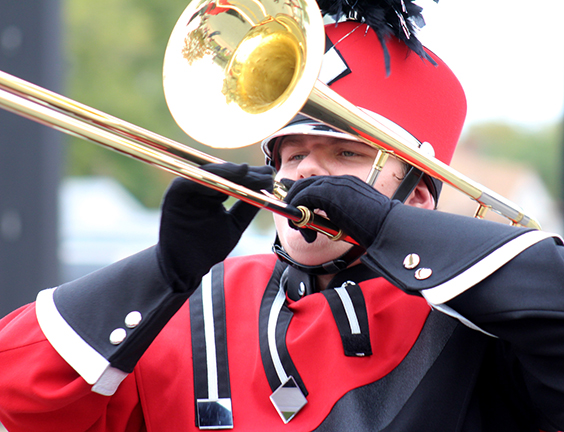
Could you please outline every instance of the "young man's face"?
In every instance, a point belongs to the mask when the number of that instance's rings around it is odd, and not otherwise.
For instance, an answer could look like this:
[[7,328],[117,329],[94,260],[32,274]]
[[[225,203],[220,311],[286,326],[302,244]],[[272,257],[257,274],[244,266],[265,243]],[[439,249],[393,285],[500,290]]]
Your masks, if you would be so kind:
[[[277,179],[287,178],[293,180],[322,175],[353,175],[365,180],[369,173],[377,153],[376,149],[360,142],[331,137],[310,135],[291,135],[284,138],[279,148],[280,164]],[[275,225],[282,245],[292,258],[304,265],[317,265],[334,259],[345,253],[351,245],[343,241],[335,242],[320,233],[314,243],[308,244],[298,231],[289,227],[287,219],[281,216],[275,215]],[[391,156],[380,174],[374,187],[382,193],[391,197],[399,185],[404,175],[403,163]],[[433,201],[425,186],[416,188],[405,203],[433,209]]]

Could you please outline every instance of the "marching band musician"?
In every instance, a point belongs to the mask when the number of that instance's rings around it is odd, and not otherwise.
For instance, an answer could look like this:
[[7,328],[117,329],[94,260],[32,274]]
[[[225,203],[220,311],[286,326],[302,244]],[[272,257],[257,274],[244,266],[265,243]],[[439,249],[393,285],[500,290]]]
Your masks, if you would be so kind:
[[[226,259],[258,209],[240,201],[228,210],[222,206],[227,196],[184,179],[175,180],[164,197],[158,245],[80,279],[40,293],[35,303],[23,307],[0,320],[0,420],[10,432],[42,431],[143,432],[232,429],[243,431],[548,431],[564,430],[564,251],[560,238],[545,233],[435,211],[441,185],[391,157],[373,186],[366,183],[377,150],[301,115],[262,144],[269,164],[260,168],[234,164],[208,165],[205,169],[257,191],[273,189],[273,175],[290,189],[285,199],[292,206],[304,205],[323,214],[359,243],[354,245],[292,226],[286,219],[276,215],[275,254]],[[378,119],[393,121],[424,143],[430,143],[436,157],[449,164],[464,121],[466,106],[463,90],[450,69],[431,52],[418,46],[407,14],[389,37],[375,25],[352,21],[326,25],[328,47],[324,73],[331,88]],[[398,1],[393,16],[421,11],[409,1]]]

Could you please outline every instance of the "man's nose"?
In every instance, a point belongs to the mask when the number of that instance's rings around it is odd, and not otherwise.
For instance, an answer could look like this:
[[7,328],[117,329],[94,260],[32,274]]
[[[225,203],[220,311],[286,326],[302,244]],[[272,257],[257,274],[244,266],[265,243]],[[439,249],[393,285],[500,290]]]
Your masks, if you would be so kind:
[[307,178],[313,176],[326,175],[330,175],[328,167],[327,161],[319,155],[312,152],[302,159],[298,167],[298,178]]

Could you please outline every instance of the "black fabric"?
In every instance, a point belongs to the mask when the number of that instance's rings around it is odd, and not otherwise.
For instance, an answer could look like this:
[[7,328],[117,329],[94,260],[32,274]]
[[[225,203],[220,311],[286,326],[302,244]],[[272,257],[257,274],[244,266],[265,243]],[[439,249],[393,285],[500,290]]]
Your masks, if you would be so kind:
[[[489,373],[498,380],[500,389],[512,388],[511,392],[506,392],[499,397],[512,403],[514,413],[520,413],[513,418],[521,418],[528,412],[529,417],[523,420],[539,426],[545,431],[560,431],[564,422],[564,411],[559,395],[564,394],[564,380],[555,378],[558,371],[562,371],[562,360],[564,353],[564,250],[554,247],[553,239],[547,239],[522,252],[516,262],[501,268],[487,279],[447,303],[451,307],[485,330],[494,334],[504,341],[496,350],[500,360]],[[548,264],[552,271],[544,273],[535,279],[530,276]],[[535,288],[531,296],[532,283]]]
[[276,390],[281,384],[275,369],[270,354],[268,339],[268,316],[278,289],[282,275],[287,265],[278,260],[264,292],[260,306],[259,319],[259,336],[260,352],[265,374],[272,391]]
[[[423,172],[418,169],[411,167],[392,196],[392,200],[396,200],[401,201],[403,204],[405,201],[413,191],[423,176]],[[438,197],[431,191],[436,203]]]
[[317,291],[316,287],[315,280],[312,276],[293,267],[288,267],[286,273],[287,277],[286,294],[288,298],[294,301],[298,301],[301,298]]
[[[275,391],[282,384],[275,369],[270,352],[268,338],[268,320],[271,309],[280,287],[284,282],[286,277],[283,273],[287,270],[287,265],[278,261],[265,290],[261,303],[259,317],[259,339],[262,362],[268,382],[272,391]],[[277,349],[284,369],[287,375],[293,377],[304,395],[308,395],[307,389],[290,356],[286,344],[286,333],[293,314],[285,304],[281,309],[278,321],[276,324],[276,335]]]
[[[223,398],[231,398],[228,360],[225,309],[224,289],[223,282],[223,262],[212,268],[212,291],[216,356],[216,361],[218,380],[218,397]],[[204,316],[203,311],[203,304],[201,285],[190,297],[190,322],[192,346],[194,387],[195,401],[208,398],[208,379]]]
[[208,397],[208,393],[207,378],[208,374],[206,356],[205,329],[201,285],[190,297],[190,324],[192,344],[192,357],[194,385],[195,406],[197,399],[204,399]]
[[[369,324],[364,297],[358,286],[361,282],[381,276],[373,270],[362,264],[357,264],[342,271],[336,274],[322,293],[326,296],[341,335],[345,355],[354,356],[358,353],[362,352],[366,355],[372,355],[372,350],[369,335]],[[345,285],[348,281],[352,281],[357,284],[355,288],[349,291],[353,302],[361,330],[361,335],[352,335],[348,323],[348,319],[345,323],[346,317],[341,316],[344,312],[341,301],[338,299],[339,305],[331,305],[336,294],[333,289]]]
[[[298,262],[291,257],[278,242],[278,237],[272,248],[273,251],[282,261],[287,263],[296,269],[312,276],[334,274],[346,269],[350,265],[361,257],[365,253],[365,249],[360,246],[354,245],[343,255],[333,260],[317,265],[305,265]],[[308,229],[300,230],[304,236],[316,235],[315,231]]]
[[[349,391],[336,404],[318,430],[392,431],[529,432],[540,429],[550,432],[562,430],[564,424],[562,367],[564,355],[564,248],[557,247],[550,238],[532,246],[485,280],[446,304],[485,330],[499,337],[495,339],[465,327],[439,312],[432,311],[414,346],[402,362],[379,381]],[[127,371],[186,297],[186,293],[173,293],[160,275],[154,250],[150,249],[91,275],[55,290],[55,303],[68,323],[94,348],[116,361],[111,364]],[[402,258],[415,247],[424,247],[423,260],[427,263],[427,253],[437,255],[431,262],[444,272],[455,263],[463,268],[483,253],[523,232],[517,228],[447,215],[398,206],[390,214],[381,232],[381,245],[390,255],[391,271],[410,272],[401,266]],[[128,336],[120,346],[111,346],[107,336],[114,327],[123,326],[123,317],[132,310],[139,310],[145,318],[137,328],[127,330]],[[356,265],[336,275],[329,289],[349,280],[361,282],[354,274],[369,276],[372,270]],[[271,279],[278,281],[286,265],[278,262]],[[426,230],[432,236],[422,245],[419,230]],[[380,340],[372,357],[378,356]],[[265,327],[262,309],[260,328]],[[260,334],[262,354],[264,334]],[[434,242],[446,245],[439,248]]]
[[[373,243],[387,215],[393,207],[400,204],[400,202],[391,200],[366,183],[355,176],[346,175],[344,176],[316,176],[296,181],[289,190],[285,200],[291,205],[296,207],[302,205],[311,209],[319,209],[325,211],[330,220],[359,243],[365,249]],[[300,230],[306,241],[311,242],[315,239],[317,233],[313,236],[305,230]],[[290,226],[294,227],[290,221]]]
[[293,361],[292,360],[286,344],[286,335],[290,322],[293,317],[293,313],[285,304],[281,309],[276,328],[276,345],[280,358],[282,364],[287,375],[293,377],[300,389],[303,395],[307,397],[308,391],[303,380],[300,375]]
[[[402,289],[411,292],[434,287],[451,279],[472,266],[501,246],[530,230],[528,229],[431,210],[426,210],[403,205],[394,207],[385,221],[375,240],[361,259],[363,263],[380,273],[392,283]],[[418,280],[413,276],[417,269],[406,269],[403,265],[404,258],[412,252],[420,256],[419,267],[432,269],[432,275],[425,279]]]
[[[80,337],[111,363],[111,365],[125,372],[131,372],[139,359],[163,327],[189,297],[186,293],[173,293],[165,282],[159,269],[153,247],[71,282],[61,285],[54,293],[54,299],[57,309],[61,315]],[[141,312],[142,322],[134,328],[126,328],[124,318],[132,311]],[[117,328],[126,329],[126,339],[120,345],[112,345],[109,340],[110,333]]]
[[[129,373],[161,330],[197,287],[202,277],[217,263],[222,261],[236,244],[244,230],[259,209],[239,201],[228,212],[222,205],[228,196],[185,179],[175,179],[167,193],[163,205],[159,244],[78,280],[60,286],[54,293],[54,301],[62,317],[82,338],[116,368]],[[204,169],[255,190],[273,188],[273,170],[269,167],[255,168],[227,163],[219,165],[206,165]],[[141,312],[142,322],[134,328],[126,328],[124,318],[132,311]],[[126,339],[117,345],[111,344],[109,338],[112,331],[122,327],[126,332]]]
[[[449,432],[458,430],[454,428],[440,428],[442,415],[449,417],[460,414],[460,409],[452,400],[445,406],[456,408],[454,412],[443,409],[444,405],[433,405],[431,400],[420,399],[417,393],[422,388],[430,393],[437,388],[433,380],[439,385],[444,385],[445,379],[449,378],[456,382],[460,371],[456,366],[471,365],[481,356],[482,349],[478,349],[485,337],[464,327],[455,320],[438,312],[431,312],[415,344],[406,357],[394,370],[380,380],[350,391],[341,398],[321,425],[315,430],[321,432],[342,431],[351,430],[353,424],[355,432],[394,431],[394,432],[433,431]],[[426,412],[437,414],[440,410],[441,416],[437,416],[434,423],[437,427],[433,428],[433,423],[421,423]],[[418,413],[405,414],[405,407],[413,400],[418,400]],[[459,386],[465,392],[472,380],[471,376],[463,377],[465,386]],[[388,427],[397,420],[409,422],[403,427]],[[452,361],[448,368],[444,369],[440,363],[444,357]],[[470,344],[477,349],[468,353],[463,349]],[[463,363],[455,362],[451,355],[456,355]],[[439,395],[449,401],[453,396],[442,394]],[[431,373],[436,375],[431,379]],[[419,423],[420,429],[415,428]]]
[[223,262],[216,265],[212,270],[212,293],[214,308],[214,331],[216,343],[216,356],[218,375],[218,394],[220,398],[231,398],[231,392],[229,374],[229,367],[227,345],[227,334],[225,314],[224,270]]
[[266,376],[272,391],[276,390],[281,384],[277,374],[270,354],[267,329],[268,327],[268,318],[279,287],[280,279],[287,265],[277,260],[275,268],[265,290],[261,303],[259,315],[259,341],[262,361]]
[[345,269],[334,276],[327,286],[327,288],[334,288],[342,285],[347,281],[351,280],[358,284],[365,281],[379,277],[381,274],[366,266],[360,263]]
[[[345,253],[341,256],[333,260],[316,265],[305,265],[298,262],[291,257],[284,249],[281,245],[277,236],[272,250],[280,259],[289,264],[294,268],[301,272],[311,275],[319,275],[336,274],[343,270],[349,266],[363,255],[365,250],[362,246],[354,245]],[[307,229],[302,229],[300,231],[305,240],[310,243],[316,239],[317,233],[315,230]],[[284,186],[289,191],[295,182],[294,180],[284,178],[279,180]]]
[[[228,211],[223,205],[228,196],[215,190],[187,179],[179,178],[174,180],[166,194],[162,208],[161,224],[157,251],[161,269],[171,287],[177,292],[189,292],[195,289],[204,275],[217,263],[223,261],[236,245],[244,231],[248,226],[258,211],[257,207],[238,200]],[[202,169],[256,191],[264,189],[271,191],[273,186],[273,169],[268,166],[256,167],[227,163],[203,165]]]
[[[426,432],[430,430],[445,431],[458,431],[465,419],[468,407],[470,390],[475,384],[478,379],[482,357],[488,343],[488,338],[459,325],[433,365],[422,378],[419,385],[407,400],[396,417],[381,431],[386,432]],[[449,389],[444,387],[444,382],[451,382],[453,386]]]
[[361,289],[355,282],[347,282],[345,288],[349,294],[360,329],[360,333],[356,334],[352,333],[348,318],[342,302],[335,289],[327,289],[321,292],[326,297],[339,331],[341,338],[345,355],[355,357],[373,355],[370,339],[369,325],[365,300]]

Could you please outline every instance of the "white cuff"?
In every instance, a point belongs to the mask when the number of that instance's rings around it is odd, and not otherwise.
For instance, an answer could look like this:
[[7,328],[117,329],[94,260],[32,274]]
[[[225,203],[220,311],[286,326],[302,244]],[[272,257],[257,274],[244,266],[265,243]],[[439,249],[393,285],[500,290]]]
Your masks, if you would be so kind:
[[109,362],[99,353],[84,341],[64,319],[60,314],[54,302],[53,295],[55,288],[42,290],[38,295],[36,301],[36,314],[40,327],[47,339],[63,359],[89,384],[94,385],[92,391],[105,395],[112,395],[117,389],[119,385],[128,374],[110,366]]
[[551,234],[540,231],[528,231],[505,244],[491,253],[457,276],[435,287],[422,290],[421,293],[426,300],[432,305],[440,305],[454,298],[485,279],[526,249],[539,242],[548,238],[555,238],[562,242],[562,240],[557,234]]

